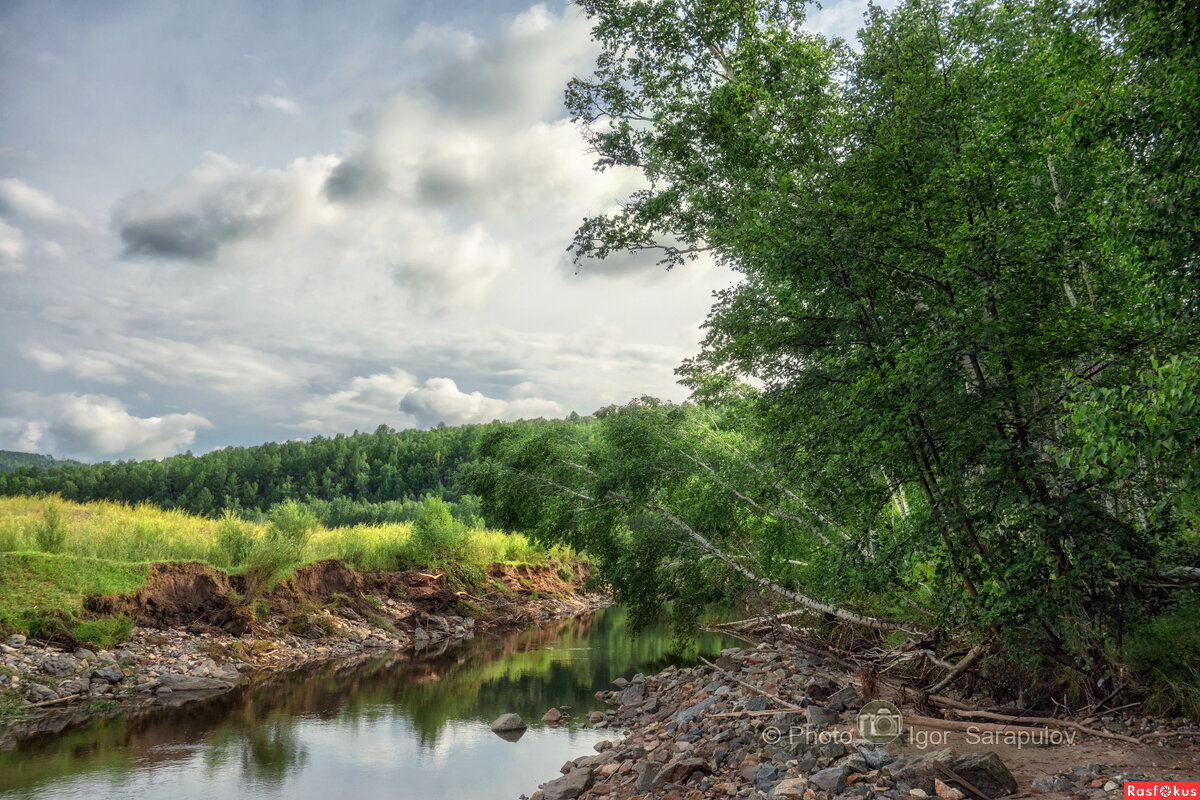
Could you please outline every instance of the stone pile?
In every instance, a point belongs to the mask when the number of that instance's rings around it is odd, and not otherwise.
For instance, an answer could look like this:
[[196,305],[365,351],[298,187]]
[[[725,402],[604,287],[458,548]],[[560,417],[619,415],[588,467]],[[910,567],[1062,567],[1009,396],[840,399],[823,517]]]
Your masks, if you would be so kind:
[[1126,774],[1111,774],[1101,765],[1090,765],[1062,775],[1036,779],[1031,786],[1019,787],[1005,763],[995,752],[956,753],[953,749],[902,747],[904,739],[884,747],[862,738],[855,727],[857,712],[866,701],[848,677],[839,681],[821,660],[784,646],[764,644],[752,650],[726,649],[716,664],[683,669],[669,667],[656,675],[617,679],[614,690],[596,693],[610,708],[586,715],[591,727],[616,729],[625,735],[597,744],[597,753],[572,760],[561,767],[562,776],[543,784],[530,800],[703,800],[723,798],[829,800],[974,800],[976,790],[994,799],[1023,790],[1034,793],[1066,792],[1076,800],[1118,800]]

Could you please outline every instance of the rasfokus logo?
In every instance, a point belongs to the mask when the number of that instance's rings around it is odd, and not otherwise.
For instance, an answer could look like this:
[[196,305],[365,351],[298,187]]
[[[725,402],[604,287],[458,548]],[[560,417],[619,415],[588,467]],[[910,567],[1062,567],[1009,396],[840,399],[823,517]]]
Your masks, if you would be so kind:
[[886,745],[898,740],[902,734],[903,718],[898,708],[890,702],[879,700],[875,700],[863,705],[857,717],[857,726],[861,736],[876,745]]

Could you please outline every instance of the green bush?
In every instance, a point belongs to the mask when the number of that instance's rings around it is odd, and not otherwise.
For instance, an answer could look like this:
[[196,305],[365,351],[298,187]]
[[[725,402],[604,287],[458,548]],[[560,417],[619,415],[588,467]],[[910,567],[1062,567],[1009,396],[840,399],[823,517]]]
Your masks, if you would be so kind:
[[213,561],[228,568],[237,568],[246,564],[255,541],[247,529],[246,524],[236,517],[230,510],[226,510],[218,526]]
[[302,562],[305,550],[318,523],[315,515],[295,502],[290,501],[271,508],[266,532],[249,551],[247,558],[248,569],[247,573],[246,598],[252,598],[268,592],[280,580],[286,577]]
[[66,539],[66,530],[61,517],[61,513],[57,504],[48,504],[45,509],[41,521],[35,529],[35,541],[39,550],[49,553],[58,553],[63,550]]
[[451,582],[462,585],[476,585],[483,581],[484,575],[483,559],[473,546],[468,528],[464,523],[454,519],[447,504],[439,497],[430,497],[423,500],[421,512],[413,524],[413,534],[400,550],[400,564],[403,568],[432,567],[445,570]]
[[1143,683],[1148,695],[1147,710],[1157,714],[1179,713],[1200,721],[1200,597],[1191,592],[1181,595],[1169,610],[1143,624],[1126,641],[1124,650],[1125,660],[1132,674]]

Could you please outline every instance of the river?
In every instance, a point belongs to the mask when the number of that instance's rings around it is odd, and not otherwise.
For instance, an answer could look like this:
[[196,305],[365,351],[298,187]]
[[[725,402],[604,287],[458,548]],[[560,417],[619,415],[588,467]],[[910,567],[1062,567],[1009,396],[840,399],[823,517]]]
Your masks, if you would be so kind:
[[[738,642],[708,633],[685,652],[671,653],[669,631],[654,626],[635,638],[627,634],[625,608],[611,607],[579,618],[563,620],[526,631],[483,637],[441,654],[415,659],[395,654],[350,666],[330,663],[270,679],[212,699],[138,716],[98,719],[59,736],[25,743],[0,755],[0,796],[37,798],[274,798],[335,800],[469,798],[513,800],[555,776],[563,762],[592,752],[595,742],[616,736],[616,731],[583,727],[586,712],[605,708],[593,695],[618,677],[659,671],[668,664],[690,664]],[[519,741],[506,741],[490,731],[489,723],[500,714],[516,711],[531,725]],[[567,724],[554,728],[539,721],[551,706],[569,710]]]

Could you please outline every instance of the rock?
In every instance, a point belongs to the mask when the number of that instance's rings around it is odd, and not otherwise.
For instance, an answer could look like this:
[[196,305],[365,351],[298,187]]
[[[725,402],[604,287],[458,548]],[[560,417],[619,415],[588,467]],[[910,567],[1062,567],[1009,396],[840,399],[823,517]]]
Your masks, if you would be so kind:
[[26,698],[33,703],[50,701],[58,698],[58,694],[50,688],[40,684],[31,683],[26,690]]
[[562,777],[549,782],[542,787],[544,800],[574,800],[590,787],[593,779],[593,774],[591,768],[581,767],[573,769]]
[[611,683],[619,689],[624,689],[629,685],[629,681],[623,677],[619,677]]
[[823,702],[833,694],[838,688],[834,682],[824,677],[819,676],[811,679],[806,685],[804,690],[807,697],[816,702]]
[[765,710],[771,705],[767,697],[760,695],[756,695],[748,701],[745,707],[747,711],[760,711]]
[[55,677],[63,677],[71,675],[77,672],[80,668],[80,664],[73,657],[63,654],[61,655],[50,655],[45,657],[41,662],[40,669],[43,673]]
[[84,677],[80,677],[65,681],[59,685],[59,689],[64,696],[69,695],[82,694],[88,692],[90,687],[90,680]]
[[838,765],[821,770],[811,775],[810,783],[819,790],[832,794],[839,794],[845,787],[847,778],[849,774],[849,768],[843,765]]
[[587,719],[589,723],[594,724],[604,721],[605,717],[604,713],[600,711],[592,711],[587,714]]
[[797,800],[804,797],[804,793],[809,782],[804,778],[788,778],[776,784],[772,797],[787,800]]
[[174,691],[220,691],[232,688],[234,683],[221,678],[173,674],[165,674],[159,677],[160,687]]
[[79,648],[74,652],[74,657],[81,660],[86,660],[91,663],[95,663],[97,659],[96,654],[90,650],[85,648]]
[[631,705],[640,701],[644,698],[646,691],[646,687],[644,682],[631,683],[618,694],[617,701],[620,705]]
[[551,708],[543,715],[542,720],[544,722],[551,725],[557,725],[561,723],[563,719],[563,713],[557,708]]
[[811,705],[806,709],[809,723],[815,726],[825,726],[835,724],[839,721],[839,716],[838,712],[816,705]]
[[1072,790],[1072,783],[1066,778],[1062,776],[1041,776],[1034,779],[1031,784],[1032,791],[1040,793],[1061,792]]
[[669,783],[683,783],[695,771],[711,772],[706,760],[700,757],[679,755],[665,763],[653,781],[653,788],[660,789]]
[[1010,771],[995,752],[988,751],[968,754],[956,759],[951,766],[952,770],[990,797],[994,798],[1017,792],[1018,786]]
[[654,788],[655,781],[663,766],[661,763],[653,761],[645,761],[640,765],[642,770],[638,777],[635,787],[638,793],[646,793],[650,791]]
[[25,645],[27,640],[25,635],[20,634],[14,634],[7,637],[4,642],[7,646],[19,649]]
[[694,719],[717,702],[717,698],[714,695],[701,701],[678,713],[675,717],[675,722],[681,725]]
[[856,709],[862,706],[863,699],[857,688],[852,684],[844,687],[831,695],[825,703],[827,707],[836,711],[843,711],[849,709]]
[[870,769],[879,769],[895,761],[895,757],[889,753],[885,747],[877,746],[871,747],[860,745],[856,748]]
[[513,713],[506,713],[497,718],[490,727],[493,732],[498,732],[524,730],[528,727],[519,714]]
[[1112,781],[1109,781],[1104,784],[1103,789],[1105,792],[1109,792],[1114,791],[1118,788],[1118,784]]
[[901,788],[918,788],[931,795],[935,790],[934,781],[943,774],[937,769],[936,763],[940,762],[993,799],[1015,792],[1018,786],[1008,769],[994,752],[989,751],[957,756],[952,749],[948,748],[919,756],[906,756],[898,759],[886,769]]
[[950,786],[939,779],[935,778],[934,783],[935,794],[942,800],[964,800],[965,794],[958,789]]
[[120,668],[113,666],[107,666],[93,671],[92,677],[105,680],[111,683],[119,683],[125,676]]

